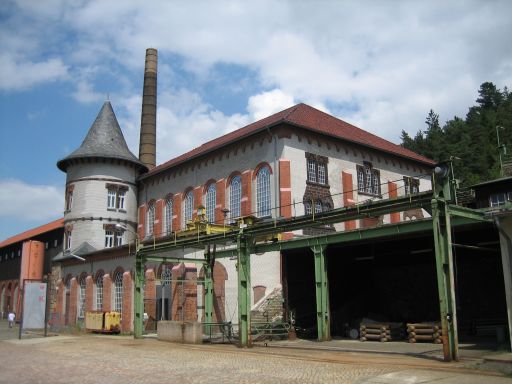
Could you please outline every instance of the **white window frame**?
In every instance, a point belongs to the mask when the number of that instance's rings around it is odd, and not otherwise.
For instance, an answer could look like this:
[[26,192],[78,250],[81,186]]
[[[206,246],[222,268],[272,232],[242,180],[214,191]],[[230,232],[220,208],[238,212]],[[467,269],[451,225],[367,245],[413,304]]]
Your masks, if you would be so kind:
[[380,197],[381,195],[380,171],[373,168],[372,164],[368,162],[364,162],[363,165],[357,165],[357,170],[358,192],[364,194]]
[[79,287],[78,308],[78,318],[82,319],[86,316],[84,316],[85,310],[86,288],[86,280],[85,276],[81,276],[79,280]]
[[117,194],[115,189],[111,188],[108,188],[107,191],[107,209],[115,209],[116,207],[116,198]]
[[256,188],[257,210],[257,217],[267,217],[271,216],[271,198],[270,175],[270,170],[266,165],[258,170],[256,177]]
[[148,208],[146,214],[146,235],[149,236],[153,236],[154,234],[155,214],[155,205],[156,204],[152,203],[148,205]]
[[123,210],[125,209],[126,191],[127,190],[119,190],[117,193],[117,208]]
[[172,231],[173,210],[173,201],[172,197],[169,197],[166,201],[166,203],[164,207],[165,227],[165,231],[166,235],[170,235]]
[[115,275],[114,284],[114,311],[115,311],[119,312],[122,316],[122,312],[123,308],[122,306],[123,298],[123,273],[119,272]]
[[308,159],[307,162],[307,166],[308,178],[307,176],[308,181],[316,183],[317,182],[316,167],[316,163],[314,160],[310,159]]
[[72,232],[71,230],[67,230],[65,233],[65,250],[67,250],[71,249],[72,243]]
[[186,193],[184,200],[183,221],[183,227],[186,227],[186,223],[190,221],[192,221],[193,216],[194,198],[193,190],[191,190]]
[[96,287],[96,310],[101,311],[103,308],[103,276],[98,276],[95,283]]
[[105,248],[110,248],[114,246],[114,239],[115,235],[113,230],[105,230]]
[[208,185],[205,198],[205,203],[207,221],[210,223],[214,223],[215,222],[215,218],[216,196],[216,184],[217,183],[213,182]]
[[230,216],[231,220],[235,220],[241,216],[241,209],[242,187],[241,176],[237,175],[232,178],[230,185],[229,201],[230,205]]

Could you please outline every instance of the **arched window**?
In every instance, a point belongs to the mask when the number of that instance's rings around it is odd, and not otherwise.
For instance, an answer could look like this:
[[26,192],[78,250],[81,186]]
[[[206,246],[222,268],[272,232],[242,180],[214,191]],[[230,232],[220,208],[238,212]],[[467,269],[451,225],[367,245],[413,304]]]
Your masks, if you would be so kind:
[[85,275],[81,275],[79,279],[79,285],[78,306],[78,317],[80,318],[84,318],[85,308],[86,288],[86,277]]
[[257,174],[256,179],[256,187],[257,209],[257,216],[262,217],[271,216],[271,212],[270,175],[270,169],[266,166],[260,169]]
[[146,235],[148,236],[152,236],[154,231],[155,213],[155,206],[154,202],[150,202],[147,209],[146,220]]
[[235,219],[241,216],[241,193],[242,195],[241,186],[241,176],[236,176],[232,178],[230,185],[230,195],[229,193],[230,201],[230,218]]
[[114,310],[122,314],[123,284],[123,272],[120,271],[116,273],[114,283]]
[[318,201],[315,201],[315,213],[321,213],[322,211],[322,202],[320,200],[316,200]]
[[208,185],[206,193],[206,199],[205,197],[206,203],[206,211],[207,221],[211,223],[215,223],[215,217],[216,195],[216,184],[213,182]]
[[172,230],[172,226],[173,208],[173,202],[172,197],[168,197],[170,198],[167,198],[166,203],[164,208],[165,226],[165,231],[166,235],[167,235],[171,234]]
[[183,227],[185,227],[187,222],[192,220],[193,212],[194,200],[193,191],[191,190],[186,193],[184,201],[183,219]]
[[95,283],[96,285],[96,310],[101,311],[103,308],[103,274],[99,273],[97,274]]

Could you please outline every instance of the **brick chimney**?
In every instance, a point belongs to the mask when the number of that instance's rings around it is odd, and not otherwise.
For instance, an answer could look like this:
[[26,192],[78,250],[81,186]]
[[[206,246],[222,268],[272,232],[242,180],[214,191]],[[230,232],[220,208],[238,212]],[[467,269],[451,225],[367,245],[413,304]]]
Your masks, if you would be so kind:
[[156,166],[156,119],[157,97],[157,50],[153,48],[147,48],[146,53],[144,79],[142,104],[140,137],[139,148],[139,160],[150,169]]

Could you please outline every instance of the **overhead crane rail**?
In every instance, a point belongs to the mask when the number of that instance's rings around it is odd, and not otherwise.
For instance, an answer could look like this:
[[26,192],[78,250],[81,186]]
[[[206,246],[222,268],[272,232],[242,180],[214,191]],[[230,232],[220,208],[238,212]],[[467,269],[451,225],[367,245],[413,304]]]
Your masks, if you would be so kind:
[[333,224],[362,218],[377,217],[386,213],[397,212],[415,208],[422,208],[430,213],[433,195],[432,190],[412,195],[376,201],[370,199],[357,205],[339,208],[324,212],[288,218],[276,218],[265,221],[259,221],[252,216],[240,218],[237,225],[221,225],[211,224],[201,219],[189,223],[186,230],[175,233],[173,240],[156,243],[151,240],[143,242],[138,250],[138,254],[143,255],[153,254],[159,251],[168,251],[173,249],[192,248],[201,248],[209,244],[224,244],[236,242],[237,237],[242,234],[248,237],[267,239],[279,233],[291,231],[313,226]]

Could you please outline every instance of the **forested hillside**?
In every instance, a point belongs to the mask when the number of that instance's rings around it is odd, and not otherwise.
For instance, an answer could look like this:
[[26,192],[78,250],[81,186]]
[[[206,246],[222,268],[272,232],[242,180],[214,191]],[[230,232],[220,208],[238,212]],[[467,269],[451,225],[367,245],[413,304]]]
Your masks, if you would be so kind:
[[471,107],[464,119],[456,116],[441,127],[439,121],[439,116],[431,109],[426,118],[426,130],[420,130],[413,139],[403,130],[401,136],[402,146],[437,161],[441,161],[454,158],[453,162],[455,177],[460,179],[462,185],[466,186],[483,181],[500,177],[500,165],[498,145],[498,135],[503,160],[508,156],[508,151],[512,152],[512,95],[507,88],[500,90],[492,82],[485,82],[480,87],[476,105]]

